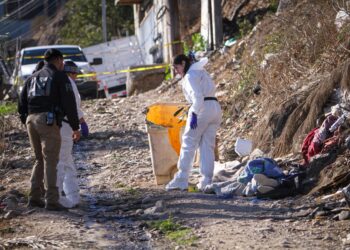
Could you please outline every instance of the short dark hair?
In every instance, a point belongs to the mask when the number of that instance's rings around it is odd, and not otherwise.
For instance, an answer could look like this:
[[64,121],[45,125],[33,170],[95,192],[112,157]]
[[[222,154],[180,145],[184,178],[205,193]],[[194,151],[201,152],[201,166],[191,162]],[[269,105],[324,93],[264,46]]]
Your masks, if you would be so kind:
[[178,65],[178,64],[182,64],[183,61],[185,61],[184,73],[188,73],[187,72],[190,67],[191,63],[190,58],[183,54],[179,54],[181,55],[178,55],[174,58],[173,63],[173,64]]
[[79,74],[80,72],[77,65],[72,61],[65,61],[64,64],[64,71],[67,73]]
[[44,53],[44,57],[45,61],[49,62],[58,58],[63,58],[63,56],[61,52],[59,50],[55,49],[51,48],[53,49],[49,49]]

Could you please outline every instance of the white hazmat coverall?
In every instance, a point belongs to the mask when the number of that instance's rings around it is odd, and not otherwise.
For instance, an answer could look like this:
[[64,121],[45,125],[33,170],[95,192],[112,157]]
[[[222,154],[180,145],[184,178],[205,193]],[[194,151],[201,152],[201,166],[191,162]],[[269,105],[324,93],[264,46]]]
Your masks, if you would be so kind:
[[[72,135],[73,131],[69,124],[63,121],[62,126],[60,130],[61,138],[61,145],[59,158],[59,162],[57,168],[57,184],[59,192],[59,200],[60,204],[68,208],[72,208],[78,204],[80,200],[79,187],[77,175],[77,171],[73,159],[72,154],[73,142]],[[81,100],[76,84],[69,76],[75,97],[79,119],[83,117],[83,113],[80,106],[81,104]],[[64,191],[65,196],[63,196],[62,191]],[[64,119],[67,120],[67,117]]]
[[[201,178],[198,187],[201,191],[206,187],[204,186],[211,184],[213,175],[215,155],[214,151],[215,147],[216,132],[220,126],[222,119],[222,113],[220,105],[216,100],[204,100],[205,97],[215,97],[216,88],[214,83],[208,73],[203,67],[208,61],[207,57],[191,65],[184,77],[182,84],[184,94],[187,101],[192,104],[189,110],[188,117],[184,133],[182,137],[182,141],[179,159],[177,164],[178,170],[174,178],[166,187],[167,190],[176,189],[187,189],[189,174],[193,164],[195,153],[198,147],[200,151],[200,168]],[[192,111],[197,115],[197,123],[198,125],[196,129],[191,129],[190,126]]]

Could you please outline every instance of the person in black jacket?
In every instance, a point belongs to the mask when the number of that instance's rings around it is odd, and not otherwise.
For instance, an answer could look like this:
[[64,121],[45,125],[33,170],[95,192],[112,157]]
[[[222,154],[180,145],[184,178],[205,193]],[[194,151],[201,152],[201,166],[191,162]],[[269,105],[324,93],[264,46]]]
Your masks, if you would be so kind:
[[[45,63],[42,69],[38,70],[27,79],[21,92],[18,106],[18,110],[22,123],[26,125],[31,146],[35,154],[35,163],[32,171],[31,182],[28,205],[30,207],[44,207],[48,210],[67,210],[57,202],[59,198],[57,184],[57,166],[59,159],[59,155],[61,142],[59,117],[63,116],[67,116],[69,124],[72,128],[73,132],[72,136],[75,141],[80,140],[79,122],[74,95],[71,84],[66,74],[62,71],[64,66],[63,61],[63,56],[59,50],[53,49],[49,49],[44,53]],[[45,198],[46,204],[41,200],[43,181],[45,185]]]

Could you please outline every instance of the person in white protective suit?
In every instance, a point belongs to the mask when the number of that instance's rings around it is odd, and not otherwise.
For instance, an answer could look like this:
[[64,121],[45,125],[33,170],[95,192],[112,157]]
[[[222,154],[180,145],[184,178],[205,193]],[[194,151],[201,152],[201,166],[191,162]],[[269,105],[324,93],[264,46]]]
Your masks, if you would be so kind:
[[216,88],[214,83],[208,73],[203,67],[208,62],[208,58],[204,58],[199,61],[192,64],[189,58],[184,55],[179,55],[175,57],[173,64],[176,73],[183,77],[182,84],[183,91],[186,99],[191,105],[188,113],[188,117],[184,133],[182,139],[180,154],[177,166],[178,170],[174,177],[166,186],[167,191],[176,189],[185,190],[188,188],[188,182],[189,174],[193,164],[196,150],[199,148],[200,152],[200,171],[201,177],[197,186],[199,190],[203,191],[207,185],[211,185],[213,176],[215,155],[214,151],[215,147],[216,132],[220,126],[222,119],[222,113],[220,105],[215,96]]
[[[72,136],[72,130],[68,123],[67,124],[63,118],[62,126],[60,131],[61,137],[61,145],[59,158],[59,162],[57,168],[57,184],[59,192],[59,200],[60,204],[68,208],[72,208],[79,204],[80,199],[78,179],[77,176],[77,171],[73,160],[72,153],[73,143]],[[84,119],[84,115],[81,109],[81,99],[76,85],[75,80],[79,72],[77,65],[72,61],[67,61],[64,66],[64,70],[67,74],[71,82],[72,87],[75,97],[77,107],[78,115],[80,121],[81,131],[83,136],[88,136],[88,127]]]

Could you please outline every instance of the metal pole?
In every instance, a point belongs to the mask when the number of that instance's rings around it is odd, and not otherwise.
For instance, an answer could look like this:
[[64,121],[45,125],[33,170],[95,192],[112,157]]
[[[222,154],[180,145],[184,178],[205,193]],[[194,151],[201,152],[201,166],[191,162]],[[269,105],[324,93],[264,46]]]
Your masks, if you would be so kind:
[[106,0],[102,0],[102,25],[103,37],[103,41],[106,42],[107,42],[107,34],[106,19]]

